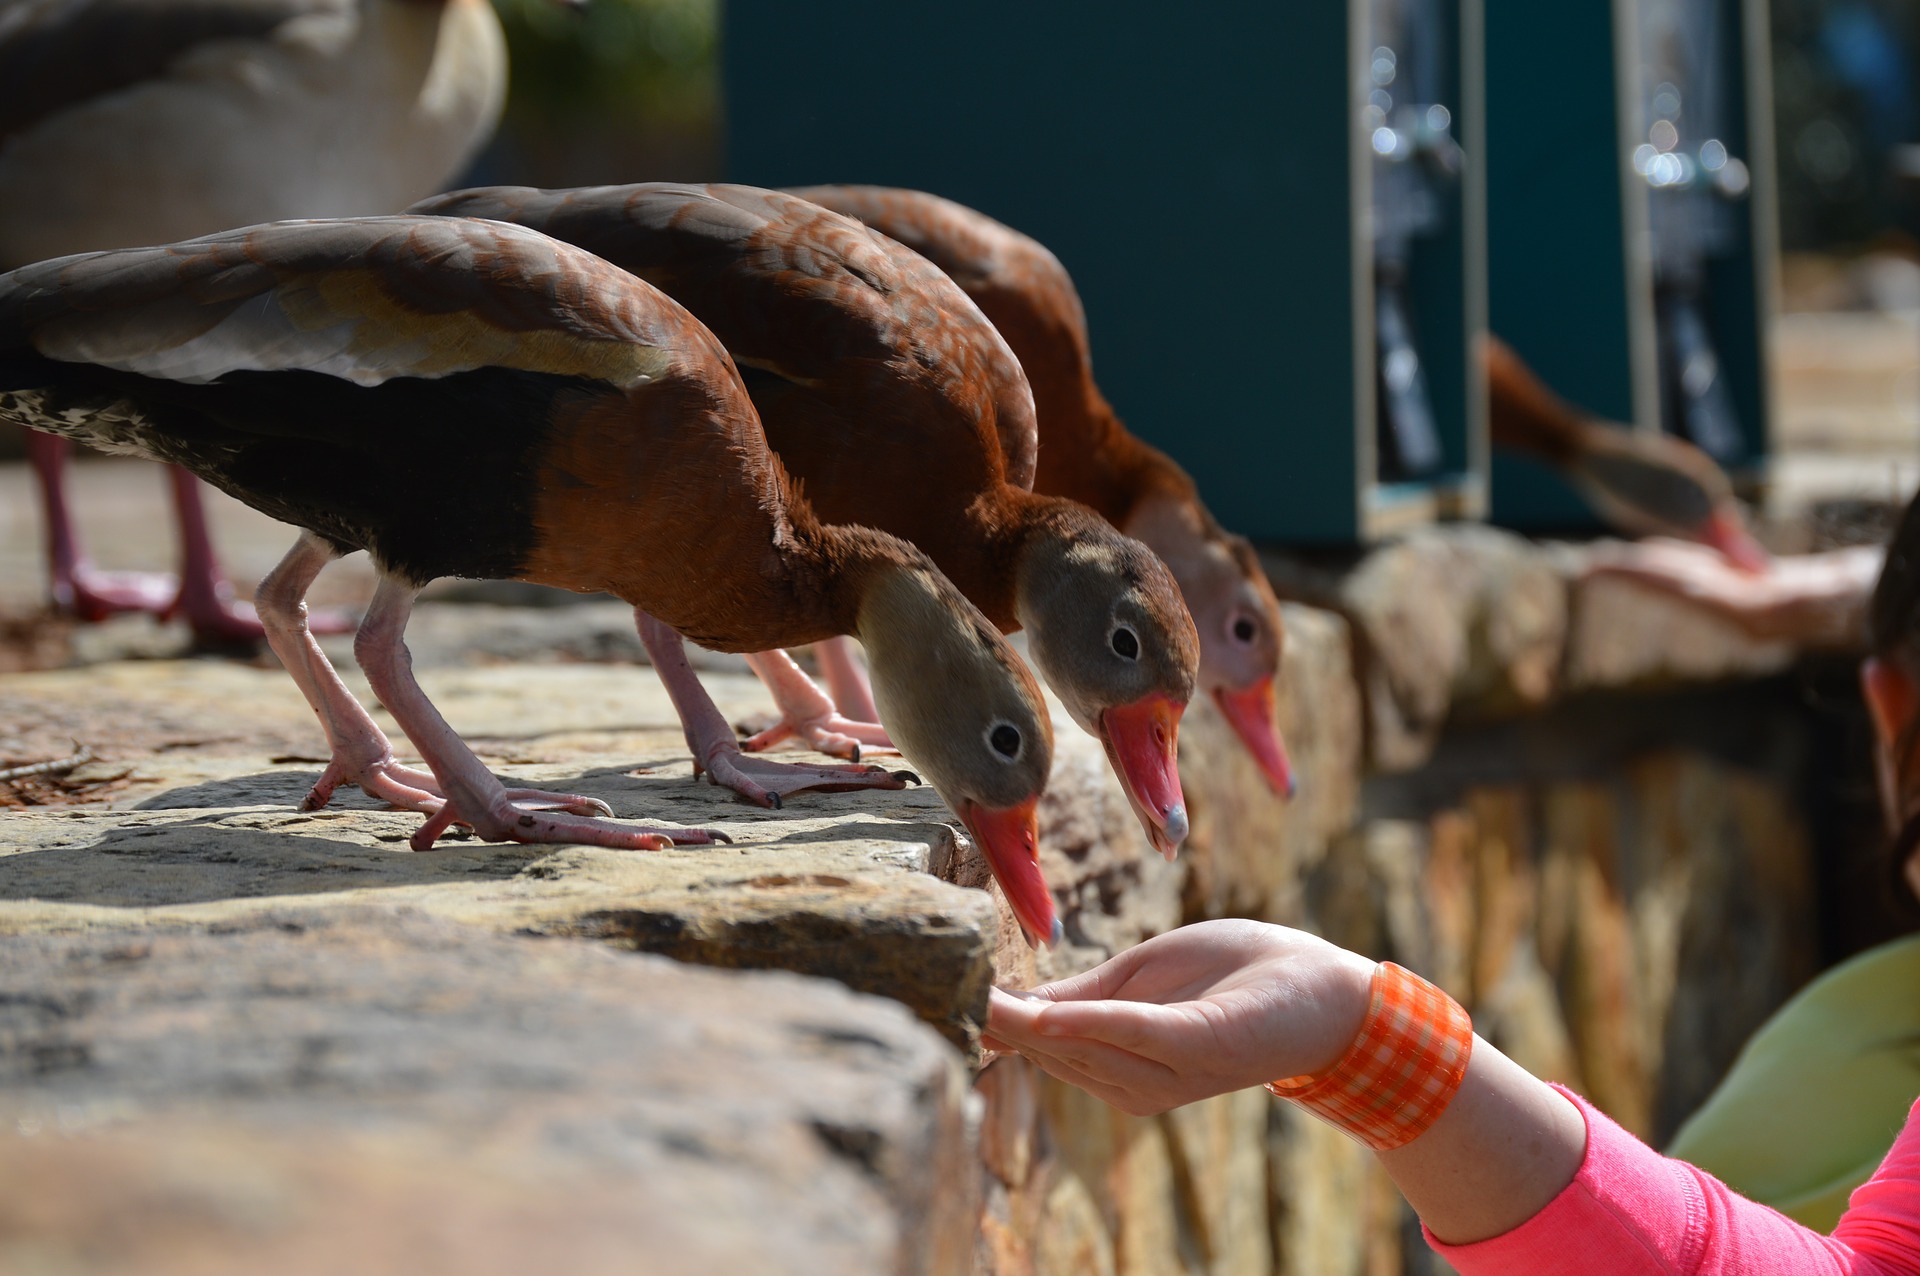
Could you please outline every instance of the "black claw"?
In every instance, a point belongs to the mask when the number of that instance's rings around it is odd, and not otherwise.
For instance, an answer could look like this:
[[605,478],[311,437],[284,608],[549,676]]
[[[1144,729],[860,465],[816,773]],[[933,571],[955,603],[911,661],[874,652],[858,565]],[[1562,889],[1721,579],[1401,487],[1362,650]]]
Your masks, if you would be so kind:
[[858,764],[861,760],[861,749],[859,744],[855,742],[852,747],[850,758],[851,763]]
[[707,830],[709,842],[732,845],[733,838],[720,831],[716,830]]
[[770,809],[777,810],[783,810],[783,802],[781,796],[777,793],[768,793],[768,805]]
[[916,773],[904,769],[890,772],[894,778],[917,785],[925,783]]

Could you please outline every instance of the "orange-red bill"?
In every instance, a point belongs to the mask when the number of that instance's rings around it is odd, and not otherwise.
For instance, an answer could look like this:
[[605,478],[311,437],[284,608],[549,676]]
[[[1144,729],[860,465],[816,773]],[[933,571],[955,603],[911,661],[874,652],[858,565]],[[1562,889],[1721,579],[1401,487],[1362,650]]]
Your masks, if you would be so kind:
[[1243,688],[1216,687],[1213,694],[1221,712],[1258,764],[1276,795],[1291,799],[1297,791],[1297,783],[1284,742],[1275,722],[1274,676],[1269,675]]
[[1748,531],[1740,514],[1736,511],[1722,508],[1715,511],[1704,525],[1702,539],[1705,544],[1717,550],[1734,566],[1749,573],[1765,572],[1772,562],[1769,554]]
[[1177,767],[1177,733],[1185,703],[1156,693],[1133,703],[1106,709],[1101,716],[1102,742],[1132,806],[1156,849],[1171,861],[1190,828]]
[[1055,914],[1053,899],[1038,865],[1037,796],[1011,808],[992,810],[971,802],[963,803],[959,815],[982,851],[1011,908],[1031,943],[1037,946],[1060,943],[1063,931]]

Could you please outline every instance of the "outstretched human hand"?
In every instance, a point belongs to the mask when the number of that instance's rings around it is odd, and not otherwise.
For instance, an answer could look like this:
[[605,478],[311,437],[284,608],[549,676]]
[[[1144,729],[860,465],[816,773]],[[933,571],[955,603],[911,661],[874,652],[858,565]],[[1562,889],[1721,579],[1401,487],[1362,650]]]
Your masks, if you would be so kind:
[[1374,963],[1303,932],[1253,921],[1223,920],[1190,925],[1149,939],[1086,973],[1023,993],[991,992],[987,1046],[1018,1052],[1051,1074],[1135,1115],[1147,1115],[1218,1094],[1325,1069],[1336,1062],[1358,1033],[1366,1011]]
[[1656,539],[1597,547],[1588,562],[1587,576],[1618,576],[1686,600],[1714,612],[1761,640],[1785,639],[1803,646],[1857,647],[1862,635],[1866,608],[1885,553],[1881,547],[1857,547],[1817,554],[1776,557],[1761,571],[1747,571],[1733,565],[1715,550],[1685,542]]

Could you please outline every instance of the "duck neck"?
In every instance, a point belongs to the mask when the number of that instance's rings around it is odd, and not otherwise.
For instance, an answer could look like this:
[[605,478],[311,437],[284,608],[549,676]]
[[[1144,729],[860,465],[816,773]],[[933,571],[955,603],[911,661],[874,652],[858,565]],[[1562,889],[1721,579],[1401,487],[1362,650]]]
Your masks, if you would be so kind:
[[1143,495],[1133,506],[1120,528],[1125,534],[1142,542],[1167,564],[1178,580],[1185,581],[1197,574],[1202,561],[1225,535],[1205,509],[1195,500],[1164,490],[1154,490]]
[[805,634],[781,645],[794,645],[841,635],[854,635],[866,641],[862,628],[864,603],[879,583],[930,565],[914,548],[890,535],[862,527],[820,523],[808,518],[794,521],[790,538],[776,547],[780,600],[791,629]]
[[1042,437],[1034,490],[1071,499],[1091,508],[1116,526],[1125,526],[1139,502],[1159,492],[1192,490],[1192,482],[1172,458],[1129,433],[1089,376],[1069,385],[1056,384],[1034,389]]
[[1008,514],[997,549],[999,560],[1010,567],[1003,577],[1008,624],[990,609],[982,608],[1006,633],[1029,626],[1045,609],[1050,596],[1058,590],[1063,547],[1106,528],[1100,516],[1080,503],[1062,497],[1017,491],[1004,503]]

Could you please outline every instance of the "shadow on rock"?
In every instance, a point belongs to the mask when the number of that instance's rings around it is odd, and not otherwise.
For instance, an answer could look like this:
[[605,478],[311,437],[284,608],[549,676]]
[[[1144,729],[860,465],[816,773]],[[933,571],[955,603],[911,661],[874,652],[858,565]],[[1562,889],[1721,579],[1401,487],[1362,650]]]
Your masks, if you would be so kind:
[[[324,812],[270,819],[253,826],[230,824],[219,815],[116,827],[88,845],[28,850],[0,859],[0,898],[121,907],[148,907],[454,882],[474,878],[510,878],[556,848],[462,841],[423,854],[406,850],[405,839],[420,816],[393,812],[374,830],[368,826],[373,813]],[[384,844],[370,845],[326,836],[349,828],[363,834],[370,831]]]
[[[138,802],[133,809],[145,811],[228,809],[242,807],[268,806],[295,812],[321,774],[319,770],[264,772],[176,787]],[[327,809],[382,810],[385,805],[368,798],[356,789],[342,786]]]

